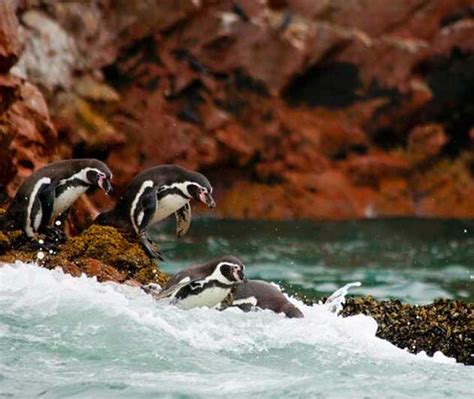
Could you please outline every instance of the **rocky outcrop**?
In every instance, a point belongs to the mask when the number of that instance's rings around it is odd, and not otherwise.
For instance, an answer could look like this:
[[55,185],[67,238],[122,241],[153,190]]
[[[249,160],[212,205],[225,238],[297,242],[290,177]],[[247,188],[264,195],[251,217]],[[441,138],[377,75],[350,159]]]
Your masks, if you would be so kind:
[[0,73],[5,73],[11,68],[18,59],[20,52],[20,42],[16,33],[18,30],[18,21],[15,14],[15,5],[11,0],[6,0],[0,4],[0,14],[2,17],[0,21]]
[[[9,0],[0,7],[0,109],[1,165],[0,182],[11,195],[22,177],[47,160],[72,156],[94,156],[105,160],[113,170],[118,195],[137,170],[158,163],[178,163],[205,172],[214,183],[221,217],[282,219],[292,218],[333,219],[410,215],[429,217],[474,217],[474,204],[470,199],[474,190],[472,141],[474,90],[473,8],[468,0],[404,0],[391,5],[381,0],[192,1],[115,1]],[[36,93],[39,107],[32,109],[25,99],[25,90]],[[40,88],[48,103],[51,120],[40,93],[31,84]],[[108,206],[103,197],[93,199],[95,205]]]
[[9,232],[0,232],[0,262],[13,262],[18,259],[27,262],[34,262],[41,266],[52,269],[58,267],[62,269],[67,273],[77,277],[83,274],[92,277],[96,277],[100,281],[111,281],[135,285],[153,283],[164,285],[168,278],[164,273],[160,271],[156,263],[147,256],[137,240],[112,227],[93,225],[80,234],[61,243],[39,238],[38,241],[32,241],[19,231]]
[[349,298],[342,311],[342,316],[349,316],[357,314],[363,314],[373,317],[378,323],[377,336],[390,342],[402,349],[405,349],[411,353],[418,353],[422,351],[431,356],[438,351],[449,357],[454,358],[459,362],[468,365],[474,365],[474,335],[472,329],[474,322],[474,304],[454,300],[440,299],[431,304],[419,306],[407,304],[402,304],[399,300],[379,301],[370,296],[365,297]]

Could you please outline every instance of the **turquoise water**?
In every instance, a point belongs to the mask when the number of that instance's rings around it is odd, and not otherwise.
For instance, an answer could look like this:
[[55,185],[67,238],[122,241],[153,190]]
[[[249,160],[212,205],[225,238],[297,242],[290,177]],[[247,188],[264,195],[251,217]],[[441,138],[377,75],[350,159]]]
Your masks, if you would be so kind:
[[347,282],[362,281],[362,287],[350,291],[357,294],[374,296],[380,299],[397,298],[412,303],[428,303],[440,297],[474,301],[474,222],[431,220],[369,220],[337,223],[283,222],[251,222],[204,220],[194,223],[188,236],[177,242],[169,232],[173,226],[166,226],[166,233],[158,234],[157,238],[170,261],[162,266],[170,274],[190,264],[225,254],[234,254],[240,256],[247,266],[247,274],[252,278],[260,278],[277,282],[291,292],[313,299],[328,295]]
[[[0,267],[0,397],[23,398],[210,398],[214,397],[259,398],[469,398],[473,396],[474,368],[455,363],[441,355],[429,358],[422,354],[412,355],[375,336],[376,322],[368,316],[341,318],[331,313],[322,305],[307,306],[292,299],[305,312],[305,319],[289,320],[269,312],[243,313],[236,309],[221,312],[205,309],[186,311],[156,303],[138,288],[100,283],[90,277],[74,278],[63,273],[18,263]],[[403,221],[314,225],[290,223],[284,224],[201,221],[193,226],[191,235],[182,243],[174,244],[168,234],[159,234],[167,255],[174,260],[167,265],[169,271],[186,264],[229,252],[240,254],[247,263],[249,276],[278,280],[289,289],[312,298],[327,294],[347,282],[360,280],[364,285],[350,292],[373,293],[379,297],[395,296],[414,302],[424,302],[440,295],[461,298],[472,298],[472,240],[469,224],[445,222],[418,223]]]

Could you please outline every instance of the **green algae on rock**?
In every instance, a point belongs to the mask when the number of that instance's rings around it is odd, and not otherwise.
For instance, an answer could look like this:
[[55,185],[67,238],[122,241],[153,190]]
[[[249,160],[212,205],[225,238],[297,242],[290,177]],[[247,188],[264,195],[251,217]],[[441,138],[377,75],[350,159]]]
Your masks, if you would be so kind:
[[439,350],[445,355],[467,365],[474,365],[474,304],[463,302],[458,300],[440,299],[431,304],[420,306],[402,303],[398,300],[379,301],[370,296],[364,297],[348,298],[341,313],[344,317],[359,314],[364,314],[373,317],[378,323],[377,336],[390,342],[395,345],[412,353],[417,353],[424,351],[430,356]]
[[0,232],[0,261],[11,262],[18,260],[37,263],[48,268],[60,267],[67,273],[77,276],[84,273],[90,276],[96,276],[100,282],[110,280],[118,282],[124,282],[128,280],[135,280],[139,283],[144,284],[153,282],[162,285],[166,282],[167,276],[159,270],[155,262],[146,255],[138,241],[129,237],[113,227],[93,225],[77,236],[70,238],[63,244],[51,249],[51,245],[45,245],[43,249],[41,244],[26,240],[21,232]]
[[154,261],[146,255],[138,241],[132,239],[113,227],[106,226],[92,225],[76,237],[69,239],[65,244],[60,247],[59,255],[75,263],[79,260],[92,259],[113,267],[127,279],[135,279],[141,283],[148,283],[152,282],[163,284],[167,278],[157,267]]

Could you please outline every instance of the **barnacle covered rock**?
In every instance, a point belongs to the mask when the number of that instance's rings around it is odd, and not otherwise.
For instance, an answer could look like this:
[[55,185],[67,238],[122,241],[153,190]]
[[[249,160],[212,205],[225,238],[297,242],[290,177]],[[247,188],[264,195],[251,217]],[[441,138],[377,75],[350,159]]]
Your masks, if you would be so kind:
[[444,355],[454,358],[459,362],[469,365],[474,365],[474,304],[451,299],[438,299],[434,303],[420,306],[402,303],[398,300],[379,301],[370,296],[366,297],[348,298],[341,315],[348,316],[359,314],[364,314],[373,317],[378,323],[377,336],[387,340],[399,347],[413,353],[424,351],[429,355],[433,355],[436,351],[441,351]]

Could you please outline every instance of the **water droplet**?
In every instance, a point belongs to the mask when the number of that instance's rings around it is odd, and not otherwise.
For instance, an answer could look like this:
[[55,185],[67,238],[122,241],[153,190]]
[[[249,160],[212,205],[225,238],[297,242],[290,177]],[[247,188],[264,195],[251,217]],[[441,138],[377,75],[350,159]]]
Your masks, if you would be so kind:
[[40,250],[37,254],[37,258],[40,260],[44,259],[45,255],[45,253],[41,251]]

